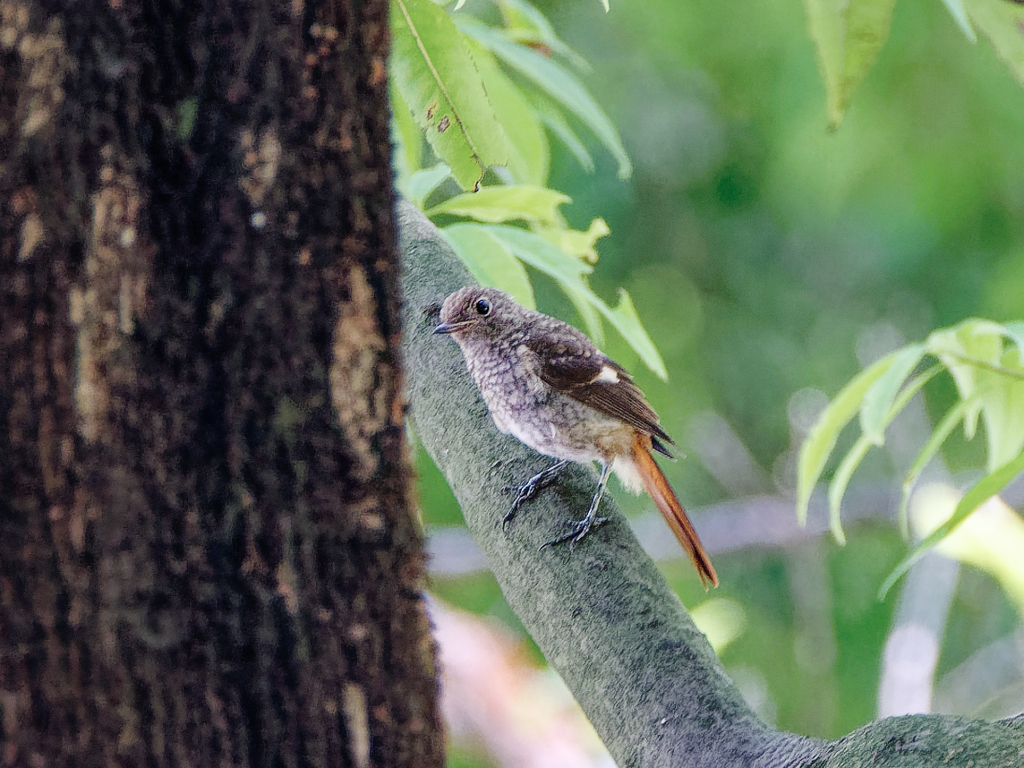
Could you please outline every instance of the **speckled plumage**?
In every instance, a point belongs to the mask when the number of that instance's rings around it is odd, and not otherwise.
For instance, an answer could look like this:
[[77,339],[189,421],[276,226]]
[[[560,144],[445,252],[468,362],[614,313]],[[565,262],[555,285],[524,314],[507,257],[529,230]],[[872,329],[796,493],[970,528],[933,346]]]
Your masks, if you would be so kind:
[[496,289],[474,287],[463,288],[450,295],[442,305],[437,333],[449,333],[459,344],[470,371],[499,430],[511,434],[538,452],[562,460],[581,462],[599,461],[604,471],[588,515],[570,538],[578,542],[597,521],[594,516],[610,467],[634,493],[647,489],[694,561],[702,580],[717,585],[717,576],[680,504],[651,456],[652,449],[670,455],[663,443],[671,443],[657,416],[625,369],[603,354],[582,332],[559,320],[519,305],[507,294]]

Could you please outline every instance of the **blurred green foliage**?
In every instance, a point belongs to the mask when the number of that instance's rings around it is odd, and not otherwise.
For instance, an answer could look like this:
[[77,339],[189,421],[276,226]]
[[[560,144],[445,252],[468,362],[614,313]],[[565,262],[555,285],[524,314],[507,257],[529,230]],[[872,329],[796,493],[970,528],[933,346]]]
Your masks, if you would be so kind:
[[[722,415],[770,480],[769,491],[793,492],[794,450],[802,437],[794,427],[795,393],[817,390],[831,396],[861,368],[895,346],[924,339],[931,330],[977,315],[1004,322],[1024,318],[1024,90],[988,44],[972,45],[942,3],[896,3],[888,39],[856,92],[840,127],[830,134],[826,95],[803,7],[796,3],[751,2],[689,3],[664,0],[612,4],[608,15],[592,1],[546,0],[538,4],[560,35],[594,67],[582,80],[617,127],[634,166],[632,179],[619,180],[616,160],[596,143],[588,144],[597,170],[588,175],[574,156],[553,142],[549,185],[574,199],[563,211],[570,226],[583,230],[599,215],[611,226],[590,283],[601,297],[626,287],[669,372],[667,384],[656,379],[621,338],[607,337],[604,350],[631,370],[688,458],[664,467],[685,505],[697,506],[725,500],[730,496],[685,440],[692,417],[710,410]],[[747,615],[746,631],[722,653],[724,666],[780,728],[834,738],[875,717],[880,658],[897,597],[876,600],[877,588],[908,549],[896,527],[877,521],[850,527],[845,549],[826,538],[790,549],[737,551],[715,559],[723,585],[714,596],[737,600]],[[988,576],[968,571],[952,606],[939,661],[940,675],[1019,624],[1021,618]],[[434,591],[492,616],[504,613],[487,575],[435,580]],[[457,522],[453,500],[427,460],[421,460],[421,493],[427,527]],[[582,325],[571,304],[549,279],[530,269],[537,307]],[[985,463],[979,448],[956,436],[942,453],[954,472]],[[664,570],[688,606],[705,599],[688,565],[667,563]],[[954,400],[954,382],[943,373],[925,388],[928,411],[940,417]],[[893,463],[883,456],[862,466],[857,480],[900,489]],[[644,499],[615,494],[629,513],[650,507]]]

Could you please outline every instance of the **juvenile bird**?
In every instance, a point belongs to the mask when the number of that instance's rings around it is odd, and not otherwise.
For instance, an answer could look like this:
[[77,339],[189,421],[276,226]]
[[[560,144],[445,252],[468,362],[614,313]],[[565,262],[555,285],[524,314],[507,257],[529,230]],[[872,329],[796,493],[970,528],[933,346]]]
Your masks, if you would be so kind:
[[601,352],[581,331],[557,319],[524,307],[500,290],[473,286],[455,291],[444,301],[434,333],[450,334],[460,347],[468,367],[500,432],[511,434],[535,450],[559,461],[531,479],[520,490],[504,522],[509,522],[522,503],[551,481],[568,462],[600,462],[601,476],[587,514],[568,533],[547,543],[580,542],[591,529],[607,521],[596,513],[610,473],[613,469],[627,488],[634,492],[647,491],[690,557],[705,587],[718,585],[718,577],[687,514],[653,458],[652,450],[672,457],[665,444],[673,442],[660,425],[658,417],[626,370]]

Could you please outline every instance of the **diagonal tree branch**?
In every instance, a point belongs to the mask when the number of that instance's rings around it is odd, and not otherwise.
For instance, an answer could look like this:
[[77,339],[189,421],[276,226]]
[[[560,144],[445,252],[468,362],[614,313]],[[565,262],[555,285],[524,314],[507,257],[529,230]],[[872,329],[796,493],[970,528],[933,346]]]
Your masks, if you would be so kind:
[[510,502],[503,491],[551,463],[512,438],[497,432],[454,343],[431,335],[440,303],[449,292],[473,282],[437,229],[409,203],[401,201],[398,210],[404,266],[403,350],[408,396],[418,436],[456,494],[471,533],[486,556],[508,602],[550,662],[565,680],[619,766],[842,766],[880,764],[907,766],[933,765],[952,754],[972,759],[975,766],[1019,765],[1024,758],[1024,719],[991,723],[938,716],[893,718],[872,724],[836,742],[824,742],[774,730],[756,717],[724,672],[714,652],[637,541],[610,498],[602,501],[602,512],[612,519],[578,547],[538,548],[569,519],[578,518],[587,507],[597,477],[595,471],[574,464],[555,485],[530,502],[506,531],[499,524]]

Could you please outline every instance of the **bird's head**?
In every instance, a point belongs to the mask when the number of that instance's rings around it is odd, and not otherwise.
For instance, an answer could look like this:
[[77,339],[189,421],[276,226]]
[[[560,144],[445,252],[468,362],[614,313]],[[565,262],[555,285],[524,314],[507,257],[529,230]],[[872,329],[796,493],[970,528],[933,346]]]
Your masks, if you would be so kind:
[[515,322],[517,313],[522,309],[508,294],[497,289],[472,286],[457,290],[446,298],[440,312],[440,324],[435,327],[434,334],[452,334],[457,337],[488,336],[497,333],[505,326]]

